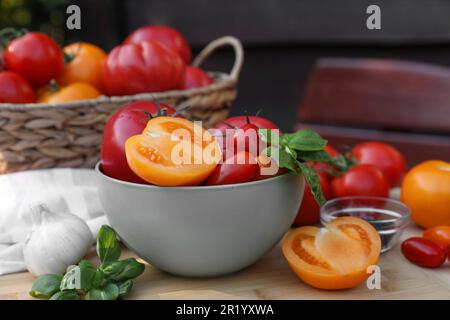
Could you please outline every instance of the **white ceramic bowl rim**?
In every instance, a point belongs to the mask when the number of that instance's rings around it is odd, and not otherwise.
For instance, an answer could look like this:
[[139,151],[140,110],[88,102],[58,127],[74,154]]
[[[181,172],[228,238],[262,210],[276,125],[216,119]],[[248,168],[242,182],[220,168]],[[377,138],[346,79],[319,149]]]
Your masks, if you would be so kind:
[[101,163],[102,162],[98,161],[95,167],[95,171],[105,178],[120,184],[141,188],[151,189],[155,189],[178,190],[202,190],[225,189],[251,186],[270,182],[275,180],[284,178],[286,175],[293,174],[289,172],[273,177],[265,179],[254,181],[242,183],[222,185],[212,186],[189,186],[169,187],[165,187],[153,185],[135,183],[121,180],[113,178],[109,176],[102,172],[101,168]]

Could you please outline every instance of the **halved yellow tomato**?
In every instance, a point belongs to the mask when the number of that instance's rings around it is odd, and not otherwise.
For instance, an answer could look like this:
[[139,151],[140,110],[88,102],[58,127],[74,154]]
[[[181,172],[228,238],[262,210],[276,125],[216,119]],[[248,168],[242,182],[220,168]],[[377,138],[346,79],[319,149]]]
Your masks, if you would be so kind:
[[381,250],[381,240],[376,230],[367,222],[361,219],[352,217],[343,217],[330,222],[323,228],[310,226],[294,229],[288,232],[283,240],[282,247],[283,253],[293,271],[306,283],[317,288],[329,290],[351,288],[364,281],[368,277],[367,268],[377,263]]
[[176,186],[197,185],[203,182],[215,168],[221,158],[220,147],[211,134],[200,125],[186,119],[170,117],[157,117],[150,120],[142,134],[133,136],[126,141],[125,150],[128,164],[132,171],[145,181],[160,186]]

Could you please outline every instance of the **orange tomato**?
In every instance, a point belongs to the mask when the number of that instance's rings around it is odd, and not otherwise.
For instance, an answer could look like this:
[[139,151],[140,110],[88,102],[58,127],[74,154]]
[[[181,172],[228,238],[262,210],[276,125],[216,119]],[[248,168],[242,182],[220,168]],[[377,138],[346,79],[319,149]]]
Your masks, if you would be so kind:
[[368,278],[367,267],[377,264],[381,250],[381,240],[375,229],[367,222],[361,219],[352,217],[337,218],[322,228],[310,226],[302,227],[289,231],[284,238],[282,244],[283,253],[293,271],[306,283],[317,288],[329,290],[351,288]]
[[65,54],[69,56],[71,59],[65,66],[62,76],[58,79],[58,83],[64,86],[66,86],[73,83],[82,82],[88,83],[95,87],[100,91],[104,91],[103,88],[102,74],[103,66],[107,56],[105,52],[100,48],[92,44],[81,42],[77,42],[63,48]]
[[435,242],[441,246],[444,250],[450,246],[450,226],[437,226],[428,229],[424,232],[422,236],[427,239],[431,240]]
[[47,88],[39,92],[38,102],[43,103],[60,103],[84,100],[94,99],[100,96],[101,94],[97,89],[89,84],[85,83],[74,83],[65,87],[59,88]]
[[145,181],[159,186],[174,186],[197,185],[203,182],[213,171],[222,157],[220,147],[211,134],[200,126],[186,119],[170,117],[157,117],[150,120],[142,134],[130,137],[125,144],[125,151],[128,164],[132,171]]
[[401,195],[401,199],[411,210],[412,218],[419,226],[427,228],[442,225],[450,225],[450,162],[435,160],[430,160],[422,163],[411,169],[406,175],[402,184]]

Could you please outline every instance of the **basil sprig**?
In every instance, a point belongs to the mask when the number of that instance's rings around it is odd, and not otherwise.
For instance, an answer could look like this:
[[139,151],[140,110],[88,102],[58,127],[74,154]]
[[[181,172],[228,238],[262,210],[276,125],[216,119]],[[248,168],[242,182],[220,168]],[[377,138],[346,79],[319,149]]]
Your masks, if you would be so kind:
[[301,130],[294,133],[279,134],[274,131],[267,129],[260,129],[259,134],[265,142],[269,145],[263,152],[267,155],[277,160],[279,168],[286,168],[290,171],[297,174],[302,173],[315,199],[320,206],[326,202],[321,189],[319,180],[317,175],[306,162],[324,162],[328,163],[340,171],[343,171],[348,165],[344,158],[339,157],[335,158],[330,157],[323,149],[328,142],[317,133],[310,130]]
[[42,299],[59,300],[115,300],[123,297],[130,292],[133,285],[133,279],[144,273],[145,265],[133,258],[129,258],[124,260],[119,260],[121,252],[120,245],[114,230],[108,226],[105,225],[100,228],[97,239],[97,253],[100,259],[100,265],[97,269],[91,262],[82,259],[76,266],[70,266],[64,275],[52,274],[41,275],[35,280],[29,293],[33,297]]

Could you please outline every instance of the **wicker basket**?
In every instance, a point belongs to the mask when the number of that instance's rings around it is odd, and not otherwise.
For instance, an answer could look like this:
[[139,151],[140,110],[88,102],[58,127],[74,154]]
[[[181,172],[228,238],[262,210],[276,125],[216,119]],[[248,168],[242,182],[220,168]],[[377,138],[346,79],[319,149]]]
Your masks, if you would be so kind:
[[104,126],[109,117],[119,108],[125,104],[137,101],[155,99],[173,106],[178,109],[182,108],[188,117],[202,120],[205,126],[209,127],[222,120],[228,116],[230,106],[237,94],[236,88],[240,71],[243,63],[243,49],[239,40],[233,37],[227,36],[213,41],[203,49],[193,61],[193,65],[198,66],[212,53],[218,48],[228,45],[233,47],[235,54],[235,62],[230,74],[218,73],[209,73],[214,79],[214,83],[203,88],[139,94],[131,96],[113,97],[101,97],[97,99],[55,105],[47,104],[0,104],[0,173],[7,173],[35,169],[59,167],[78,167],[89,168],[93,167],[100,157],[100,148]]

